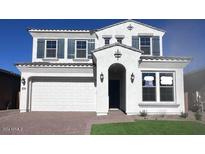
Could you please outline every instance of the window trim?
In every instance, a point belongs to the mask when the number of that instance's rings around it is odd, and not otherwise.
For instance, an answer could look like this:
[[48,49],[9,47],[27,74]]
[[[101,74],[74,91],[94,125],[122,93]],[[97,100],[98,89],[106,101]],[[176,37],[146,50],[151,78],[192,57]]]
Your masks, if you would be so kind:
[[[104,45],[107,46],[105,45],[110,45],[110,42],[111,38],[109,37],[105,37],[103,38],[104,40]],[[108,40],[109,40],[109,44],[106,44],[105,41]]]
[[[141,94],[142,98],[141,96],[142,100],[142,103],[145,104],[149,103],[153,104],[153,105],[162,103],[163,104],[177,104],[176,99],[177,101],[176,96],[176,71],[173,70],[172,72],[172,70],[168,71],[164,70],[166,71],[160,70],[141,70],[141,75],[142,77],[142,73],[155,73],[156,81],[156,101],[143,101],[143,84],[142,87],[142,96]],[[173,101],[160,101],[160,73],[172,73],[173,75]],[[144,79],[141,79],[141,83],[143,80]]]
[[[88,39],[87,42],[88,40],[87,45],[88,52],[87,50],[88,55],[87,58],[89,61],[89,56],[92,56],[92,50],[90,54],[89,52],[89,44],[94,44],[94,50],[96,46],[96,40],[94,39]],[[95,40],[93,41],[90,40]]]
[[[175,79],[176,80],[175,74],[177,74],[175,72],[163,71],[165,72],[161,71],[157,73],[159,74],[158,76],[159,78],[159,102],[167,103],[172,102],[172,103],[175,102],[176,98],[175,99],[176,95],[176,88],[175,90],[176,86],[175,83],[176,83]],[[161,101],[160,95],[161,93],[160,92],[160,88],[163,86],[160,86],[160,78],[160,73],[171,73],[173,76],[173,87],[172,85],[173,89],[173,101]]]
[[[154,73],[155,75],[155,86],[154,86],[150,88],[155,88],[155,100],[153,101],[149,101],[143,100],[143,90],[144,86],[143,85],[143,80],[145,79],[142,79],[141,83],[142,81],[142,102],[147,102],[145,103],[150,102],[157,102],[157,72],[146,71],[142,71],[141,74],[143,77],[143,73]],[[147,88],[149,88],[148,86]]]
[[[78,39],[80,40],[75,40],[75,58],[73,59],[79,60],[77,59],[81,60],[84,59],[88,59],[88,40],[84,40]],[[84,58],[78,58],[77,55],[77,42],[79,41],[85,41],[86,43],[86,57]]]
[[[44,59],[57,59],[58,57],[57,53],[58,55],[58,40],[56,39],[46,39],[45,42],[44,55]],[[49,57],[45,56],[47,55],[47,42],[49,41],[55,41],[56,43],[56,57]]]
[[150,39],[150,54],[141,54],[144,56],[152,56],[153,54],[153,53],[152,49],[153,51],[152,46],[152,36],[145,36],[147,35],[141,36],[142,35],[138,36],[139,38],[139,48],[141,51],[141,38],[144,37],[149,37]]
[[121,43],[120,44],[123,44],[123,41],[124,37],[116,37],[117,44],[118,42],[119,44],[118,40],[119,39],[121,39]]

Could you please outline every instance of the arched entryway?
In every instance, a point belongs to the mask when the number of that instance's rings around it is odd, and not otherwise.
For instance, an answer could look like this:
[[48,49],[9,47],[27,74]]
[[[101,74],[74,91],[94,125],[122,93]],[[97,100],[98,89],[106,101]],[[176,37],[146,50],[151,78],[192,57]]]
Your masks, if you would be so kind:
[[108,72],[109,72],[109,84],[108,88],[109,100],[109,109],[119,109],[125,112],[126,110],[126,71],[125,67],[121,64],[117,63],[110,65]]

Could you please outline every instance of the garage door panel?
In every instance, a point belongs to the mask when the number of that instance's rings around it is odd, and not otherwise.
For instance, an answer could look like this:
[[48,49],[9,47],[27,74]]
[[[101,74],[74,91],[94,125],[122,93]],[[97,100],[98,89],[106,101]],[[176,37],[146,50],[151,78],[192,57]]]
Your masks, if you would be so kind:
[[85,82],[81,79],[72,83],[70,80],[60,79],[53,80],[42,79],[38,79],[40,80],[35,80],[32,84],[32,100],[31,105],[32,110],[37,110],[39,111],[44,110],[59,111],[63,110],[72,111],[95,111],[96,104],[95,103],[95,90],[94,83],[92,82],[87,82],[90,80],[86,79]]

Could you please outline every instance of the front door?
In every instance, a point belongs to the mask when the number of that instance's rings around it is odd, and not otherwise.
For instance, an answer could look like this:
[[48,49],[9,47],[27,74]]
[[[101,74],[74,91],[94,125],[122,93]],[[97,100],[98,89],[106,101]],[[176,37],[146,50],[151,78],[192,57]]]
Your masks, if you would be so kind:
[[120,106],[120,80],[109,80],[109,108],[119,108]]

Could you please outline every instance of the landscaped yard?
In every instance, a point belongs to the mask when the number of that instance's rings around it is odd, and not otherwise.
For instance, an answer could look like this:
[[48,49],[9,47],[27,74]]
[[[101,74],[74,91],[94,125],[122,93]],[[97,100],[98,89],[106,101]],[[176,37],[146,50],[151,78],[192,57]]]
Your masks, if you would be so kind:
[[152,120],[139,120],[135,122],[120,123],[104,124],[96,124],[92,125],[91,134],[94,135],[201,135],[205,134],[205,124],[197,123],[199,122],[185,121],[170,121]]

